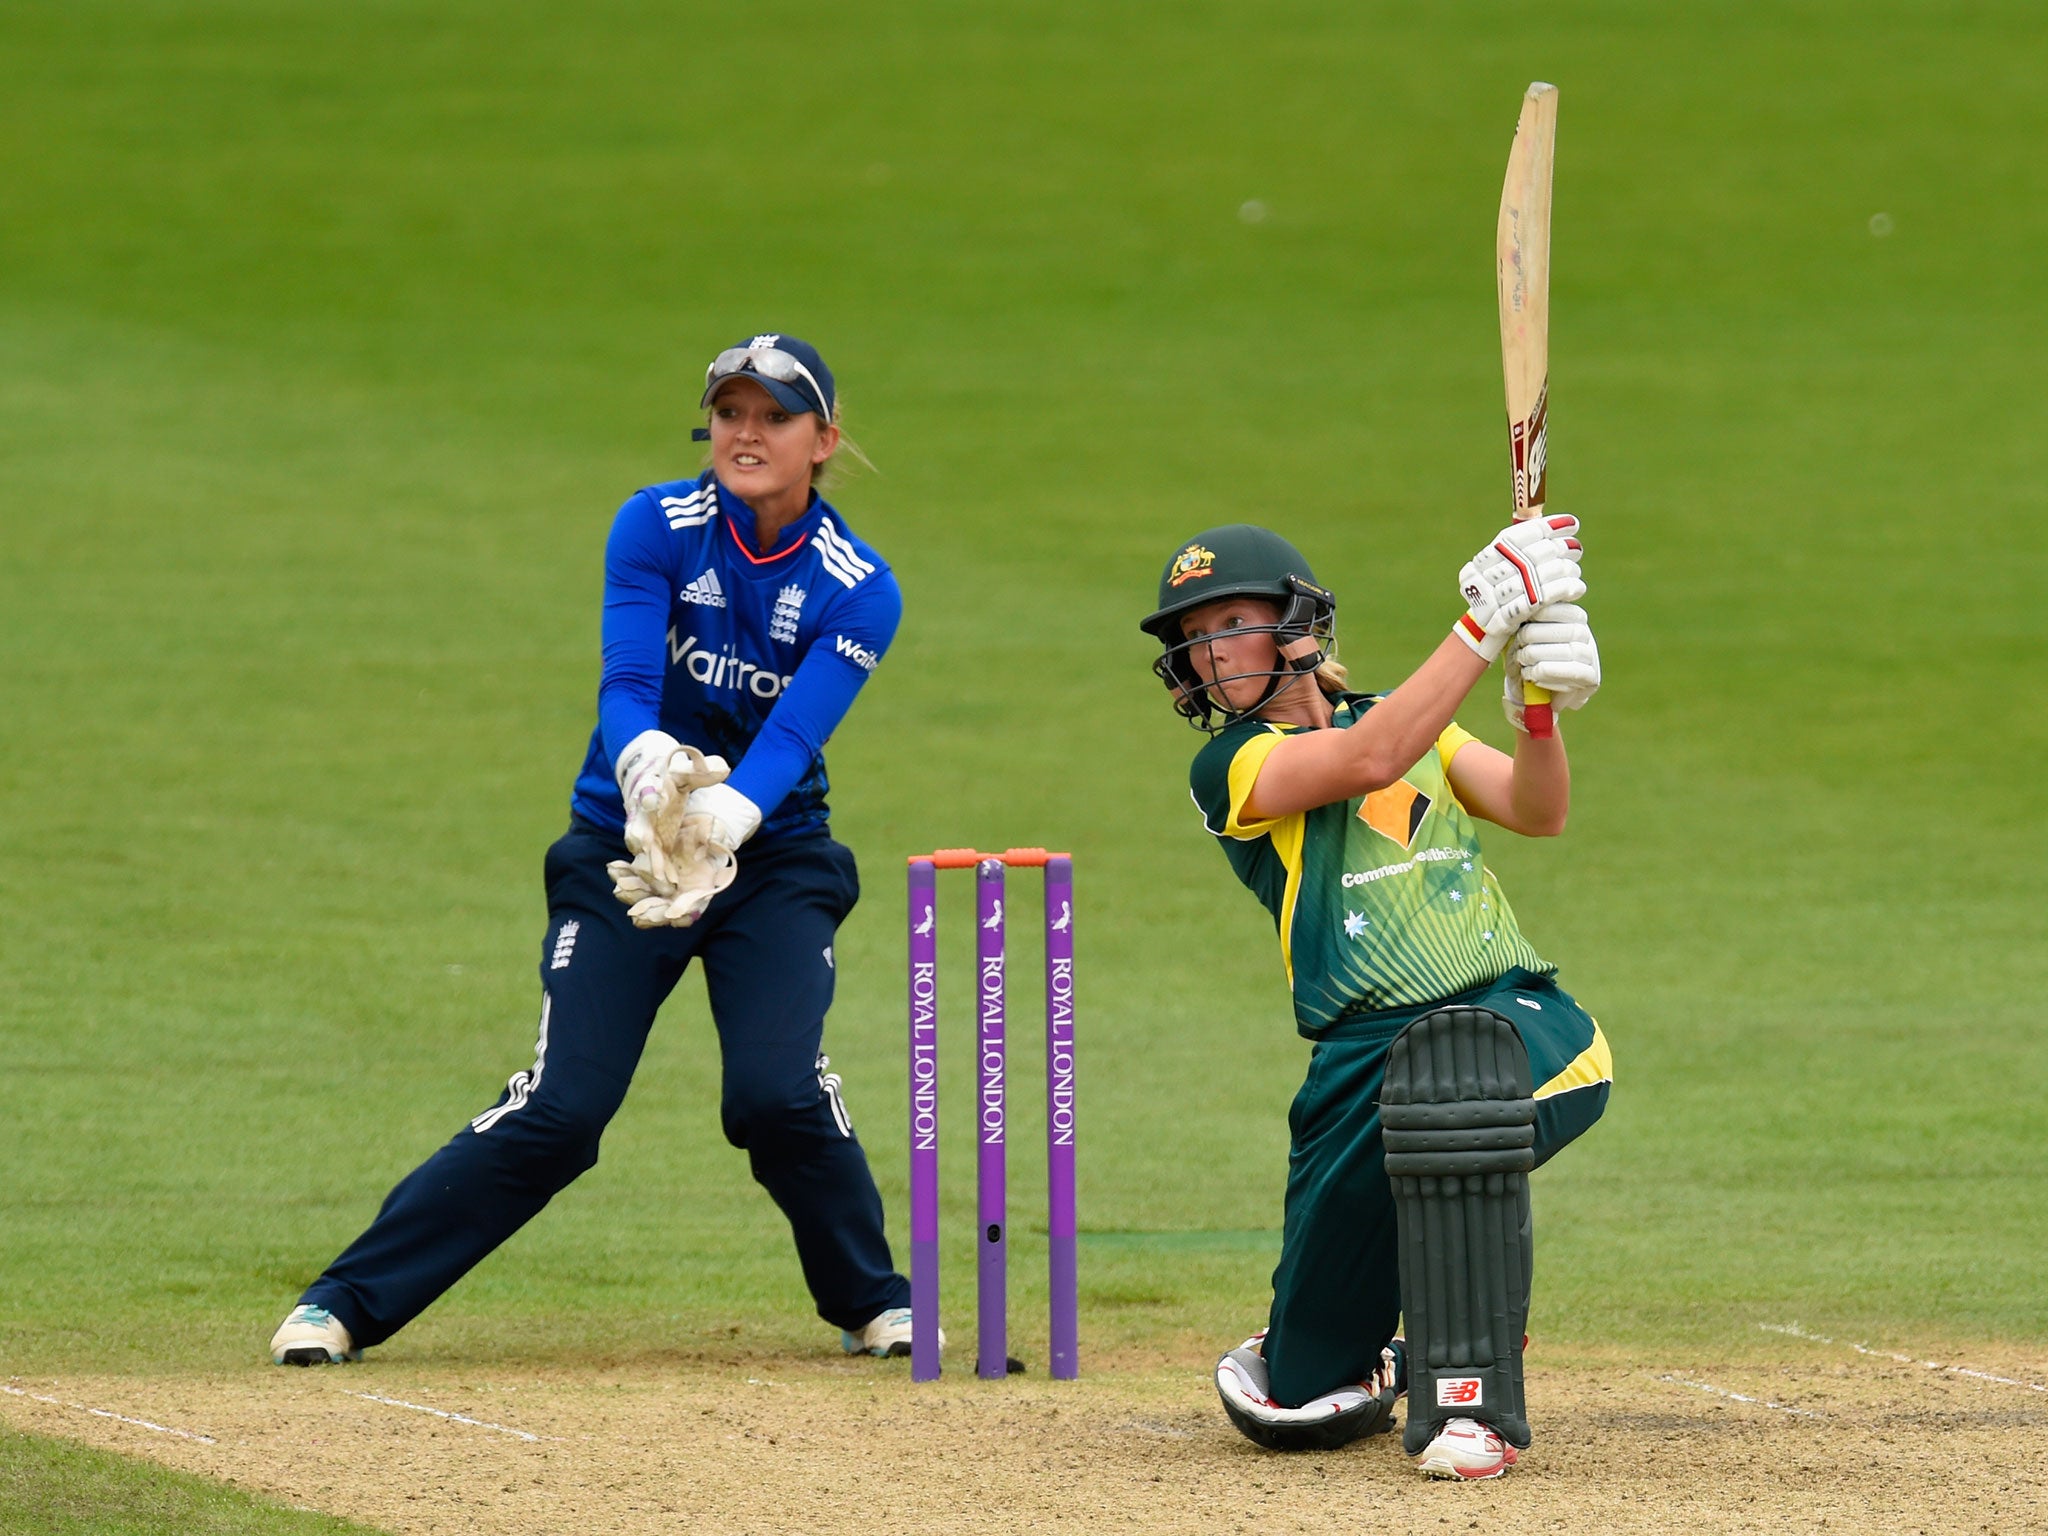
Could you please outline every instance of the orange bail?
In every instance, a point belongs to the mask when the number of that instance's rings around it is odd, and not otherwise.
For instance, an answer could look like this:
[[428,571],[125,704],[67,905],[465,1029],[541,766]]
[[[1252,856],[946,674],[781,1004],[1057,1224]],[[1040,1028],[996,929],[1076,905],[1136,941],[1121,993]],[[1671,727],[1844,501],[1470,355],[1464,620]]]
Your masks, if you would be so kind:
[[999,853],[977,851],[966,848],[939,849],[929,854],[909,855],[907,864],[929,863],[936,869],[972,868],[985,860],[996,860],[1008,867],[1044,867],[1051,858],[1072,856],[1067,853],[1050,851],[1041,847],[1009,848]]

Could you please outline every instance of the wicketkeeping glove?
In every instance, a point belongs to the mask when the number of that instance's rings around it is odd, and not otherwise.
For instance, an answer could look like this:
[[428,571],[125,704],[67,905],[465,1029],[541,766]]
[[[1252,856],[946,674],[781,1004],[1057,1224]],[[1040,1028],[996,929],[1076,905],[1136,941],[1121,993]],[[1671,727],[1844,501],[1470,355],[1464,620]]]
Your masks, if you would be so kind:
[[1598,649],[1583,609],[1572,603],[1555,602],[1544,605],[1517,631],[1506,653],[1506,680],[1502,707],[1516,730],[1523,730],[1523,680],[1534,684],[1549,692],[1554,710],[1580,709],[1600,687],[1601,677]]
[[691,790],[684,808],[682,827],[712,849],[731,855],[758,829],[762,818],[760,809],[751,799],[721,781]]
[[700,857],[678,861],[664,891],[655,889],[642,862],[644,854],[631,861],[613,861],[607,868],[614,878],[616,898],[630,906],[629,917],[637,927],[690,926],[702,915],[713,897],[730,885],[737,874],[737,861],[730,853],[717,858]]
[[614,768],[626,814],[625,840],[630,850],[637,854],[657,842],[656,819],[671,820],[677,795],[669,779],[676,756],[686,750],[669,734],[656,729],[639,733],[622,751]]
[[627,810],[625,841],[634,858],[608,863],[618,899],[629,905],[636,926],[687,925],[702,913],[712,897],[731,883],[737,870],[730,849],[716,850],[707,844],[702,827],[690,825],[686,811],[692,794],[721,785],[729,770],[723,758],[706,755],[656,730],[637,736],[620,755],[618,776]]
[[1568,514],[1532,518],[1509,526],[1465,564],[1460,573],[1460,590],[1469,607],[1453,630],[1483,659],[1490,662],[1498,657],[1515,631],[1537,608],[1549,602],[1575,603],[1587,590],[1579,569],[1582,548],[1576,536],[1579,520]]
[[[617,898],[631,906],[629,915],[638,927],[689,926],[706,910],[712,898],[731,884],[737,873],[736,849],[760,826],[761,812],[752,800],[722,782],[698,783],[673,801],[674,830],[631,861],[611,864]],[[723,760],[710,757],[701,761],[715,765],[719,781],[725,776]],[[677,773],[674,777],[679,786],[691,776]],[[657,831],[665,822],[657,818]]]

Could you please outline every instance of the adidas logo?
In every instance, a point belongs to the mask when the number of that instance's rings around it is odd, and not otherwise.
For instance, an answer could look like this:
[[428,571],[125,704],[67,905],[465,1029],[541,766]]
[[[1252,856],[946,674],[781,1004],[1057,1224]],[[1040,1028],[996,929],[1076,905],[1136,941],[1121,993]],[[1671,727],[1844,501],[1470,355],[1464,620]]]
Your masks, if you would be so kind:
[[727,600],[714,569],[707,569],[702,575],[679,590],[679,600],[685,603],[720,608],[727,608]]

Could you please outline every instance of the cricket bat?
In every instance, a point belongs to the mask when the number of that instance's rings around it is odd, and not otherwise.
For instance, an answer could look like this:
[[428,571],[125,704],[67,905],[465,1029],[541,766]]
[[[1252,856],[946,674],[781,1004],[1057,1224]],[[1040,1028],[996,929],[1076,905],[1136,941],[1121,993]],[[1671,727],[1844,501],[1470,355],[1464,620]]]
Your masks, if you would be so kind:
[[[1497,230],[1497,289],[1512,472],[1513,516],[1517,521],[1543,513],[1547,492],[1548,284],[1550,263],[1552,182],[1558,91],[1554,85],[1536,81],[1525,92],[1510,155],[1499,210]],[[1549,695],[1540,688],[1524,683],[1525,725],[1530,737],[1547,738],[1555,733]]]

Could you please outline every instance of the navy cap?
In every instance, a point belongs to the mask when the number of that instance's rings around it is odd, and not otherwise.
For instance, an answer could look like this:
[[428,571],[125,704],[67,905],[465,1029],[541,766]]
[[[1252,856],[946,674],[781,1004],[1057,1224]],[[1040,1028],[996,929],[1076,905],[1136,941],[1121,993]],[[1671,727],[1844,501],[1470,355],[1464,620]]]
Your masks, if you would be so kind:
[[815,348],[800,339],[776,333],[762,333],[721,352],[709,367],[700,407],[709,407],[720,385],[733,378],[748,378],[768,391],[783,408],[792,413],[812,412],[830,423],[837,402],[833,376]]

